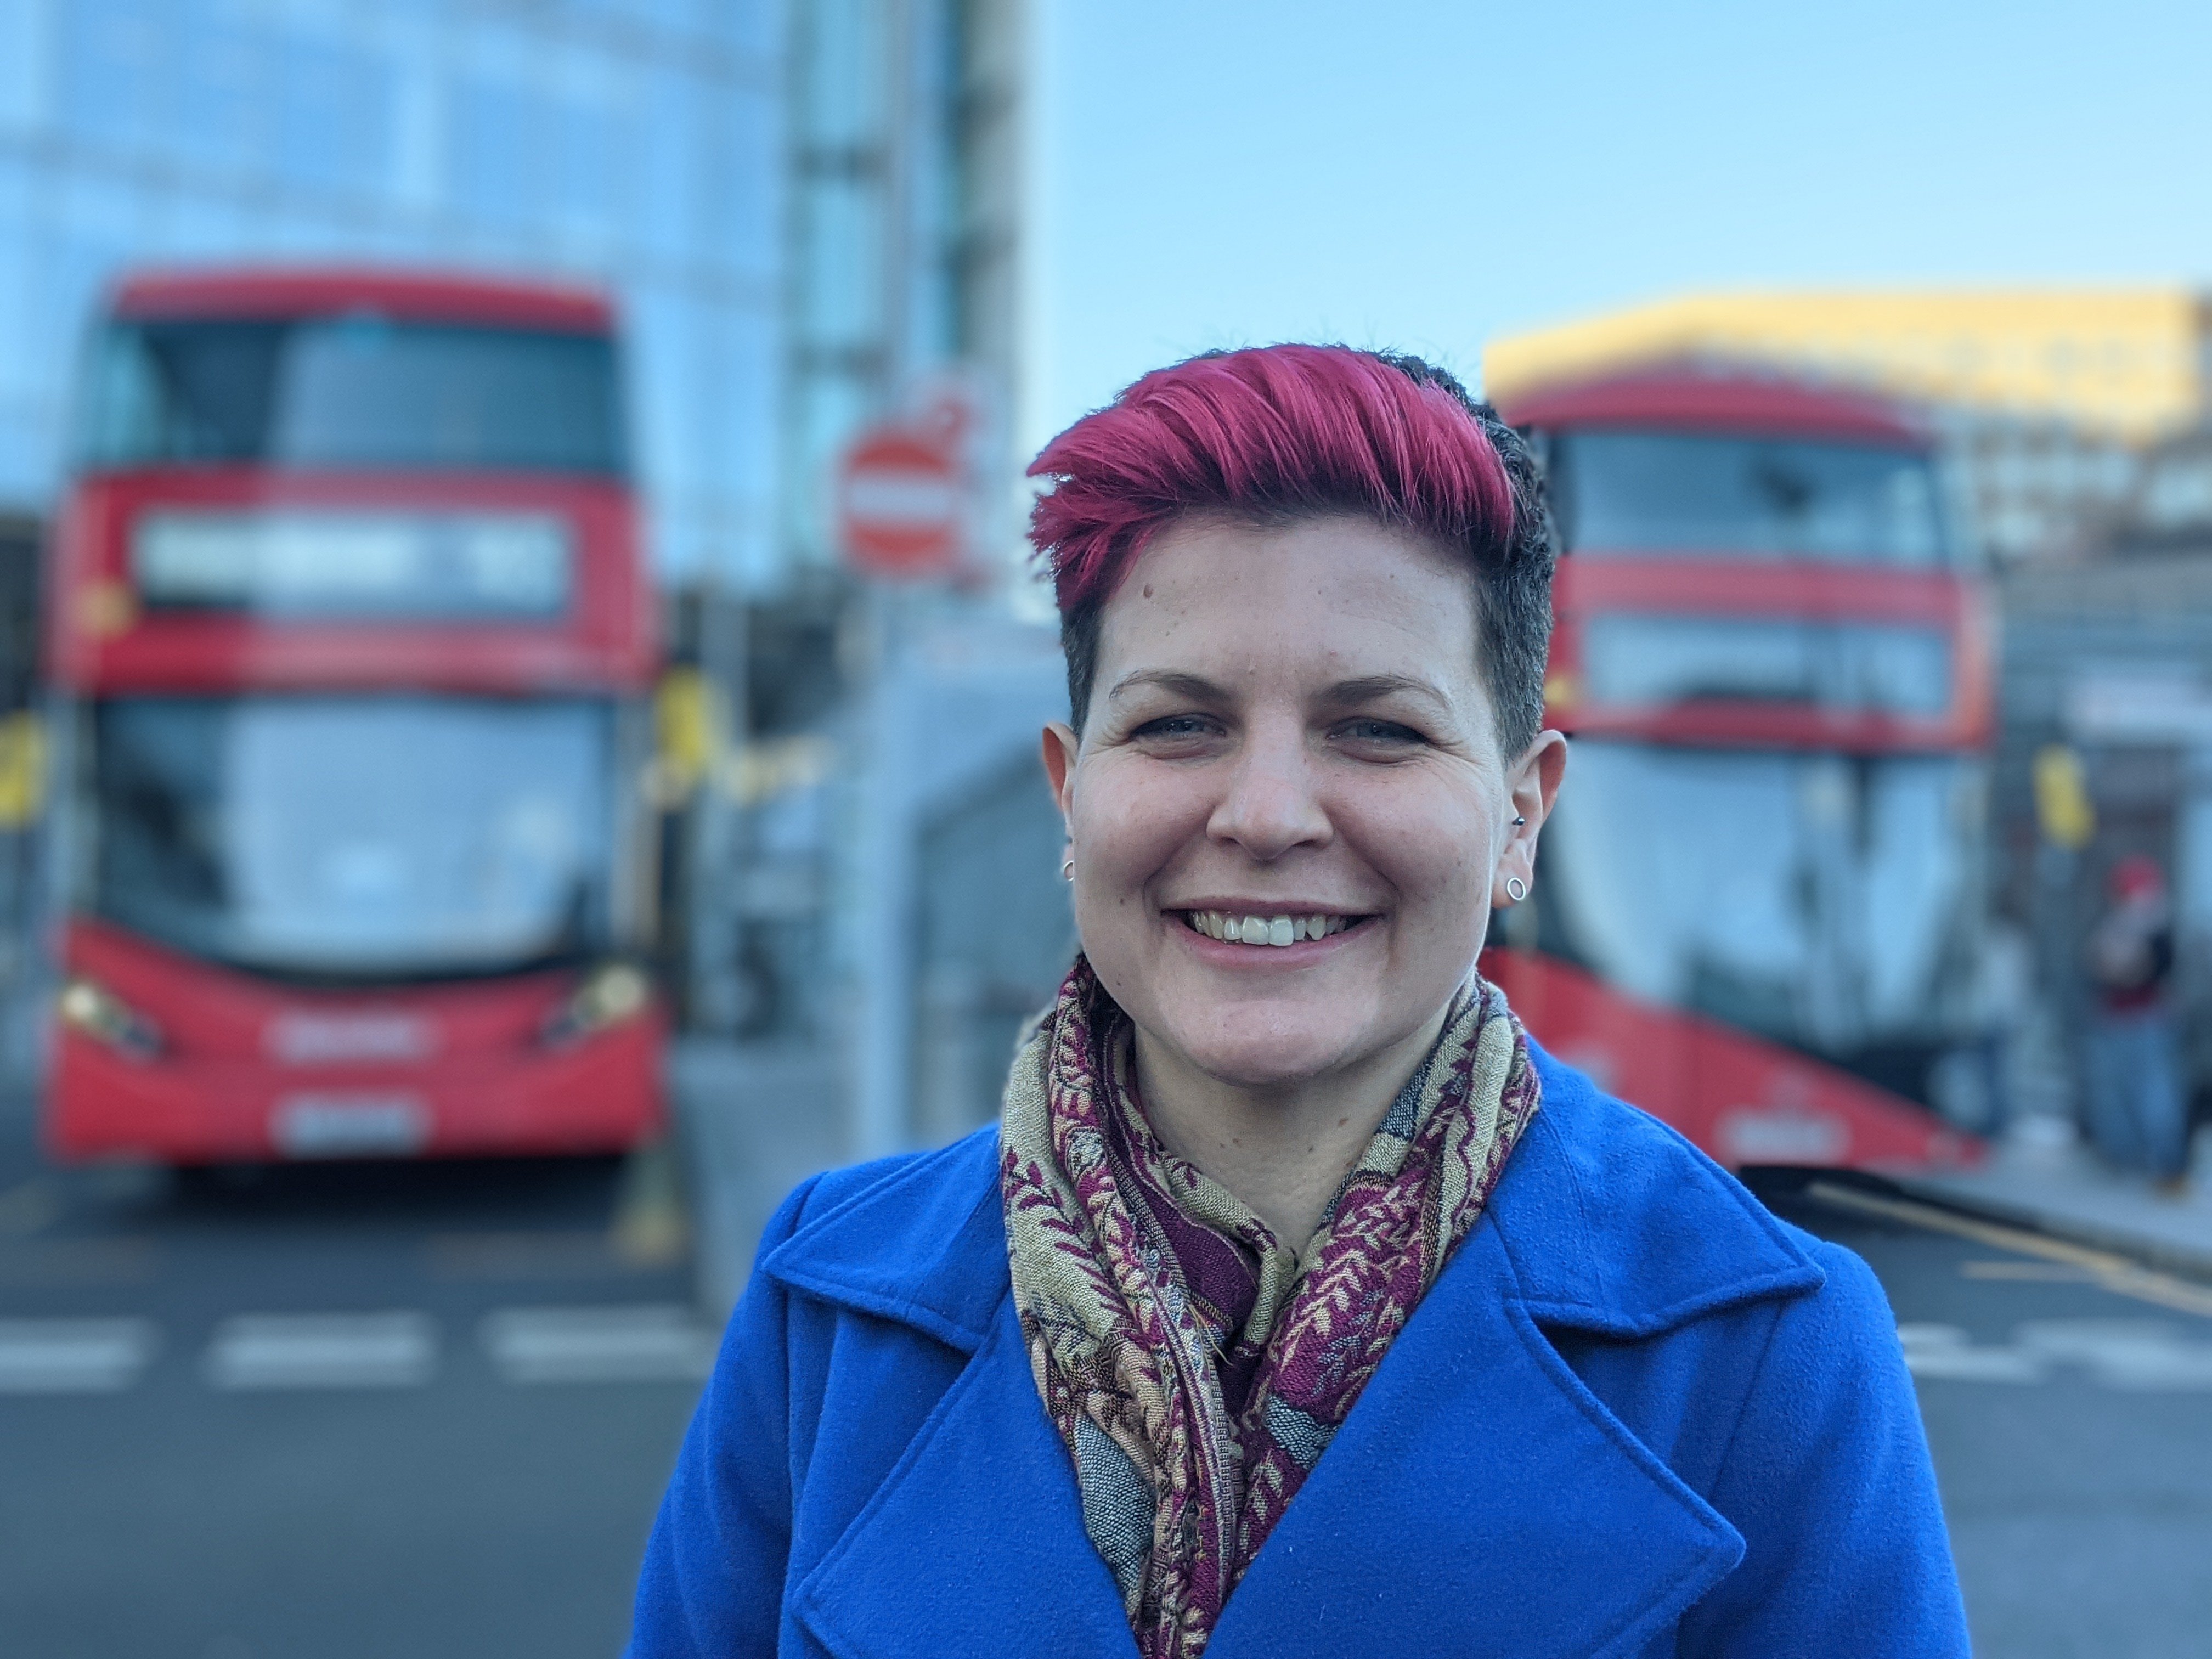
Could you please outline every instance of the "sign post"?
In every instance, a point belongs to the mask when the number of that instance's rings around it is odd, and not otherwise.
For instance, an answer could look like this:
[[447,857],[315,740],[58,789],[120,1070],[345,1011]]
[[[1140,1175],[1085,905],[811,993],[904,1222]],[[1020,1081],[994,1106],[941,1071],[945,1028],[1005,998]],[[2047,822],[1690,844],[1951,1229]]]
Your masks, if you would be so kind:
[[836,478],[836,516],[840,543],[848,562],[863,574],[908,581],[959,574],[969,562],[971,487],[965,451],[969,422],[965,410],[945,401],[911,418],[890,420],[864,430],[844,453]]
[[854,810],[847,927],[872,918],[866,941],[848,944],[857,1015],[852,1032],[849,1153],[866,1158],[899,1150],[914,1138],[907,1080],[912,1047],[916,939],[910,920],[916,890],[915,799],[920,780],[908,744],[901,741],[902,620],[927,597],[918,590],[963,585],[981,569],[976,545],[985,534],[977,483],[988,474],[975,456],[982,431],[975,401],[951,382],[859,434],[842,456],[834,478],[832,513],[840,551],[848,568],[866,580],[860,599],[866,639],[854,702],[853,775],[866,810]]

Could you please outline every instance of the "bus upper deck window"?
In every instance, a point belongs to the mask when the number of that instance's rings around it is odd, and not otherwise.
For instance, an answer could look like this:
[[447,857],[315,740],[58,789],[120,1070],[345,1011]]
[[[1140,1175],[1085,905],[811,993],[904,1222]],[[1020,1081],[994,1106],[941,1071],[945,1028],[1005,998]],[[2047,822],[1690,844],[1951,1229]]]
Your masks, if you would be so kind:
[[1924,451],[1895,447],[1818,439],[1625,429],[1576,430],[1558,441],[1555,478],[1564,530],[1574,550],[1596,556],[1671,553],[1692,556],[1758,557],[1938,568],[1950,561],[1933,464]]
[[619,475],[625,471],[617,354],[605,335],[403,321],[355,313],[307,320],[154,319],[115,323],[94,340],[80,441],[87,463],[99,468],[227,465],[326,469],[470,470]]

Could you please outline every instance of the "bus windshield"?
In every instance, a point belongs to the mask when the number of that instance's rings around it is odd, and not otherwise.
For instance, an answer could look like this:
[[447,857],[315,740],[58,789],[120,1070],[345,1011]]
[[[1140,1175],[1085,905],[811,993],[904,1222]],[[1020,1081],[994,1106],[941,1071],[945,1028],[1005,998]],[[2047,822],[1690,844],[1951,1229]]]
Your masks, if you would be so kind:
[[1591,429],[1561,433],[1553,441],[1549,465],[1565,544],[1580,556],[1634,556],[1667,554],[1876,563],[1910,568],[1938,568],[1951,560],[1930,458],[1917,450],[1838,441],[1678,432]]
[[367,314],[286,321],[215,319],[125,321],[109,325],[95,338],[81,419],[80,452],[91,468],[222,465],[349,469],[476,469],[618,475],[624,468],[615,347],[605,336],[396,321]]
[[109,921],[189,954],[272,974],[319,977],[462,975],[504,971],[597,953],[609,944],[612,708],[599,702],[359,695],[118,699],[96,706],[90,719],[88,908]]
[[[1940,1040],[1957,1012],[1946,996],[1969,980],[1979,879],[1972,849],[1982,775],[1979,762],[1962,756],[1855,757],[1808,752],[1701,750],[1588,740],[1575,744],[1570,787],[1543,836],[1542,924],[1565,954],[1632,994],[1665,1006],[1690,1009],[1792,1046],[1836,1057]],[[1684,859],[1680,836],[1652,831],[1654,824],[1696,825],[1698,855]]]

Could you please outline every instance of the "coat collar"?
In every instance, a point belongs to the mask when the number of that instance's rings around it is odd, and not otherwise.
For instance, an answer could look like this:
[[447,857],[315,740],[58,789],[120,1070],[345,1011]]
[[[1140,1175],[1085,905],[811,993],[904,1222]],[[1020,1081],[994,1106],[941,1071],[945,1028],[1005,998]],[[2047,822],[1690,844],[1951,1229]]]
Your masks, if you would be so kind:
[[[1214,1633],[1212,1659],[1432,1650],[1453,1632],[1480,1631],[1485,1649],[1536,1658],[1637,1654],[1741,1559],[1743,1539],[1583,1386],[1538,1329],[1556,1323],[1625,1336],[1650,1335],[1732,1302],[1800,1292],[1820,1283],[1820,1271],[1752,1199],[1668,1130],[1619,1104],[1540,1052],[1546,1100],[1485,1214],[1394,1344],[1337,1437],[1255,1561]],[[972,1357],[873,1498],[794,1590],[793,1612],[840,1659],[914,1659],[1000,1650],[1012,1632],[1029,1650],[1133,1654],[1113,1580],[1085,1534],[1073,1468],[1036,1396],[1011,1299],[997,1191],[996,1132],[988,1129],[939,1152],[825,1179],[817,1210],[763,1267],[799,1291],[902,1323]]]
[[[1485,1210],[1485,1221],[1498,1232],[1516,1274],[1518,1300],[1536,1321],[1624,1339],[1650,1337],[1731,1304],[1817,1289],[1823,1272],[1753,1196],[1670,1128],[1600,1093],[1585,1077],[1530,1042],[1542,1084],[1542,1104]],[[1005,1232],[998,1206],[998,1133],[992,1125],[937,1152],[843,1172],[826,1179],[820,1209],[765,1261],[765,1272],[796,1290],[911,1325],[966,1353],[978,1351],[1009,1283]]]
[[1011,1288],[1006,1237],[999,1201],[996,1127],[992,1125],[935,1152],[880,1162],[825,1176],[797,1231],[761,1263],[769,1278],[830,1303],[906,1323],[967,1354],[981,1346],[997,1305]]
[[1660,1121],[1601,1094],[1585,1075],[1555,1060],[1531,1041],[1532,1054],[1541,1079],[1542,1103],[1486,1208],[1516,1271],[1522,1304],[1537,1321],[1626,1340],[1654,1336],[1728,1305],[1817,1290],[1825,1273],[1777,1219],[1741,1184]]

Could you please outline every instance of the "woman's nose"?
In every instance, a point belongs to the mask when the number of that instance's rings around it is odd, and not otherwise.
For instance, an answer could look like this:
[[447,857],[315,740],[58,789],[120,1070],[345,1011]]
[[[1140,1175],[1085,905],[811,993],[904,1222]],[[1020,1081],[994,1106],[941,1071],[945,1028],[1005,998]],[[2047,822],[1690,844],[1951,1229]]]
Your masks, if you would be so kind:
[[1216,839],[1235,842],[1258,862],[1271,862],[1297,846],[1325,844],[1334,832],[1319,793],[1318,784],[1302,739],[1256,738],[1245,744],[1225,775],[1224,793],[1208,821],[1208,834]]

